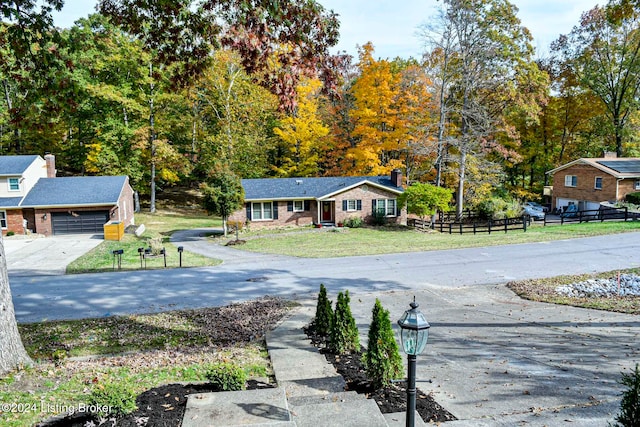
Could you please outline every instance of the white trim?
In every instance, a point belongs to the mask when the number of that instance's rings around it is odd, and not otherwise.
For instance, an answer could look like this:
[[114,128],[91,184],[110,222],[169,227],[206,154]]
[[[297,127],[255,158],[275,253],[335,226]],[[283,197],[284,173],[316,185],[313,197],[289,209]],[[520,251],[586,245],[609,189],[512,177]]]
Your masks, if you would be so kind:
[[[20,192],[21,190],[20,178],[18,177],[9,177],[8,179],[7,177],[8,192]],[[16,189],[12,189],[11,186],[11,181],[13,180],[17,181],[17,184],[18,188]]]
[[[304,212],[304,200],[294,200],[292,201],[293,207],[293,212]],[[301,205],[299,209],[296,207],[296,203],[300,203]]]
[[377,188],[389,191],[390,192],[398,194],[402,194],[404,190],[402,188],[398,189],[393,188],[386,186],[368,180],[364,180],[357,183],[334,192],[322,196],[317,199],[320,200],[325,200],[336,195],[340,194],[363,185],[370,185]]
[[[602,190],[603,182],[603,177],[599,176],[596,176],[594,179],[594,189],[598,190]],[[598,188],[597,182],[598,184],[598,180],[600,180],[600,185]]]
[[[258,222],[263,221],[272,221],[274,220],[273,215],[273,201],[265,201],[263,202],[250,202],[250,206],[251,206],[250,212],[251,216],[250,221],[254,221]],[[255,217],[254,219],[254,203],[257,204],[261,204],[260,211],[261,218],[256,219]],[[267,210],[270,211],[271,218],[264,218],[265,206],[266,203],[270,204],[270,209]]]
[[[564,186],[567,187],[572,188],[576,188],[578,183],[578,177],[575,175],[565,175],[564,178]],[[575,185],[574,182],[574,177],[575,179]]]

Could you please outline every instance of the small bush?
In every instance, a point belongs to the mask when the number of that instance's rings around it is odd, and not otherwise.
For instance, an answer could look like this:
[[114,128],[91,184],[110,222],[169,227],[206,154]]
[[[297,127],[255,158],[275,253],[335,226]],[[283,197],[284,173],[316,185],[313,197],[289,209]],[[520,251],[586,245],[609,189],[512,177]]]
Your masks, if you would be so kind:
[[632,204],[636,205],[640,205],[640,192],[633,192],[635,193],[630,193],[625,196],[625,201]]
[[391,380],[399,377],[402,371],[402,359],[393,332],[388,310],[385,310],[377,298],[372,313],[372,321],[370,325],[368,336],[368,347],[363,356],[362,360],[368,377],[376,389],[390,384]]
[[247,381],[247,376],[244,370],[235,364],[227,363],[218,363],[211,366],[206,373],[207,380],[221,391],[236,391],[244,389]]
[[332,303],[328,298],[325,286],[322,283],[320,286],[314,323],[315,327],[315,332],[317,336],[328,338],[331,330],[333,316]]
[[242,221],[227,221],[227,226],[229,230],[236,231],[234,230],[242,231],[244,224]]
[[376,226],[383,226],[387,223],[386,213],[384,209],[376,209],[373,213],[372,220],[372,224]]
[[638,364],[636,364],[635,369],[632,373],[628,374],[623,373],[620,383],[628,388],[622,393],[622,399],[620,405],[620,414],[616,416],[615,420],[616,422],[615,427],[635,427],[640,426],[640,372]]
[[476,207],[476,209],[480,218],[485,219],[497,219],[512,218],[520,216],[522,211],[522,207],[519,202],[511,199],[505,199],[498,197],[494,197],[481,201]]
[[337,300],[330,335],[329,349],[337,354],[344,354],[349,352],[356,351],[360,349],[358,330],[350,309],[350,301],[349,292],[345,290],[345,293],[339,292]]
[[344,227],[353,228],[359,228],[363,226],[363,219],[360,217],[349,217],[343,223]]
[[159,255],[161,254],[161,250],[164,249],[163,245],[163,241],[162,237],[155,237],[147,240],[147,242],[151,250],[152,255]]
[[100,413],[100,415],[114,415],[119,416],[129,414],[137,409],[136,402],[136,394],[133,389],[129,384],[122,382],[106,382],[96,384],[90,394],[89,401],[91,406],[105,407],[109,409],[107,414]]
[[15,234],[15,232],[13,231],[8,231],[6,235],[9,236],[14,236]]

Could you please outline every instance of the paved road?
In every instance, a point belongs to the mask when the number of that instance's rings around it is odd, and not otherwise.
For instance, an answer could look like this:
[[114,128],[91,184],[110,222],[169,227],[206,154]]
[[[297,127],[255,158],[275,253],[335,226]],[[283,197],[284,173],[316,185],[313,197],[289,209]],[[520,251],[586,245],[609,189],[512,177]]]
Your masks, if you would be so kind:
[[352,295],[351,306],[364,345],[374,301],[378,297],[393,319],[400,317],[414,294],[431,324],[429,345],[418,361],[418,388],[433,395],[437,401],[463,421],[453,422],[451,427],[532,425],[593,427],[605,425],[617,414],[621,389],[618,383],[620,372],[627,371],[640,359],[640,319],[635,316],[523,301],[501,285],[508,280],[612,270],[638,266],[640,233],[633,233],[547,243],[432,252],[329,259],[305,259],[252,254],[207,244],[198,237],[201,230],[173,236],[185,248],[224,259],[224,264],[216,267],[69,276],[10,276],[17,317],[20,322],[153,311],[168,309],[219,305],[269,294],[305,300],[305,305],[313,304],[320,283],[325,283],[333,300],[338,290],[348,289]]
[[[304,298],[316,293],[321,282],[333,293],[347,288],[351,293],[383,291],[419,290],[503,283],[509,280],[601,271],[638,266],[640,259],[640,232],[615,235],[541,243],[429,252],[325,259],[310,259],[257,255],[211,245],[211,256],[219,256],[222,250],[230,258],[220,266],[212,267],[43,277],[39,276],[14,276],[10,269],[10,280],[17,319],[21,322],[158,311],[176,308],[191,308],[222,305],[269,294],[292,298]],[[199,245],[201,254],[206,246],[188,234],[177,241],[188,249],[190,244]]]

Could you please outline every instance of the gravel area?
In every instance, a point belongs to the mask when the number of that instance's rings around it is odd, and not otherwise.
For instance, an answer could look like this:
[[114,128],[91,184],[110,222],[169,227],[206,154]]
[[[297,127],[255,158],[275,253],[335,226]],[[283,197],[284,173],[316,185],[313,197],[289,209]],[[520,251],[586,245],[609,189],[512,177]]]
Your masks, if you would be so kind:
[[591,279],[576,283],[566,285],[558,286],[555,290],[558,294],[570,297],[600,297],[623,296],[640,296],[640,276],[633,274],[621,274],[618,276],[607,279]]

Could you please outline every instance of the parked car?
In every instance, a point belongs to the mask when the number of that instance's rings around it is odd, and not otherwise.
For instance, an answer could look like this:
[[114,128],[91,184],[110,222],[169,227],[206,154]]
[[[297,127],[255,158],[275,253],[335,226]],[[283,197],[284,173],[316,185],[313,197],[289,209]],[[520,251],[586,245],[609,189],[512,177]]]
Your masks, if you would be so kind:
[[543,210],[541,211],[546,212],[548,211],[547,207],[542,206],[540,203],[534,202],[526,202],[525,201],[524,206],[528,206],[532,207],[536,209]]
[[543,210],[541,209],[536,208],[529,205],[525,205],[523,208],[524,214],[529,216],[534,220],[544,220],[545,218],[545,214]]

